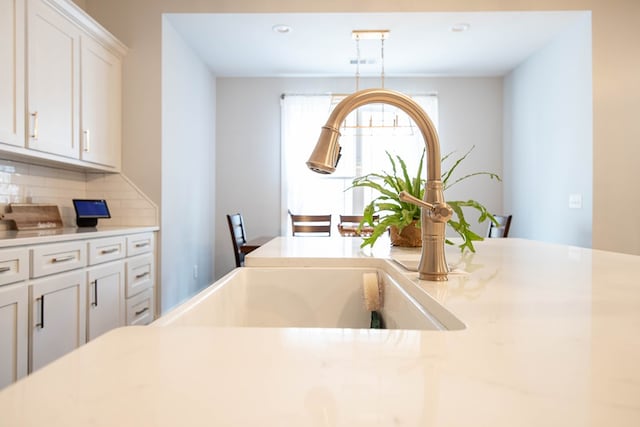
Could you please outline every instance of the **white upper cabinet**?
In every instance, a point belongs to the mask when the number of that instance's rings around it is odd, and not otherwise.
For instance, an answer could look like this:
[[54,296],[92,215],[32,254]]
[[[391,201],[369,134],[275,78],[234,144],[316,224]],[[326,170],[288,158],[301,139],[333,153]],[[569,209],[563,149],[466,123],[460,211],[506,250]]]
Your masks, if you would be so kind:
[[23,30],[24,14],[24,1],[18,0],[0,0],[0,143],[24,147],[25,143],[24,106],[24,34]]
[[121,60],[90,36],[82,36],[80,40],[81,44],[81,68],[82,72],[81,87],[81,136],[82,142],[81,159],[86,161],[119,168],[121,152]]
[[27,70],[28,82],[27,97],[29,122],[27,144],[28,148],[75,159],[79,158],[78,132],[79,102],[79,29],[43,0],[29,0],[28,5],[27,38]]
[[121,79],[122,59],[128,49],[70,0],[0,0],[0,155],[4,158],[43,164],[53,164],[58,167],[82,168],[118,172],[121,164]]

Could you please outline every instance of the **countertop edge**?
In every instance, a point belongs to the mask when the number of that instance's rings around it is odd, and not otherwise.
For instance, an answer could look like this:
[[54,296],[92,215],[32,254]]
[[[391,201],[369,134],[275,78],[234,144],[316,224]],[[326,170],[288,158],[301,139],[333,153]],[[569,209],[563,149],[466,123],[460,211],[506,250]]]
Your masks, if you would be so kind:
[[148,232],[160,231],[158,226],[131,226],[129,227],[108,227],[92,229],[68,228],[43,230],[23,231],[9,230],[0,232],[0,248],[8,248],[29,245],[61,242],[75,240],[82,240]]

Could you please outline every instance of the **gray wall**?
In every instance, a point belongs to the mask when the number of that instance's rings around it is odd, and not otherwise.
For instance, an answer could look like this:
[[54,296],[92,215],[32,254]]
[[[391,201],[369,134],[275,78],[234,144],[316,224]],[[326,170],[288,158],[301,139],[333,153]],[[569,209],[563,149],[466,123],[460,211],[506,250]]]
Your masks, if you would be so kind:
[[[514,216],[511,232],[513,236],[587,247],[592,245],[593,166],[591,46],[591,16],[586,16],[550,44],[535,54],[506,77],[504,93],[505,153],[505,206]],[[582,195],[582,209],[569,209],[569,198],[571,194]]]
[[[636,164],[640,154],[640,144],[629,143],[640,139],[640,121],[636,118],[640,107],[640,86],[634,83],[640,73],[640,26],[635,22],[640,11],[640,2],[625,0],[598,1],[594,0],[523,0],[516,3],[502,0],[463,0],[445,3],[440,1],[396,2],[373,0],[367,2],[275,0],[268,2],[258,0],[234,1],[168,0],[84,0],[87,12],[130,48],[123,64],[123,172],[163,210],[170,209],[184,213],[183,207],[160,202],[162,198],[161,177],[163,173],[161,157],[162,133],[162,13],[260,13],[297,12],[302,13],[325,12],[407,12],[547,10],[592,10],[593,58],[593,248],[640,254],[640,221],[629,221],[621,228],[620,210],[637,213],[640,209],[640,191],[629,191],[628,186],[640,181],[640,169]],[[182,220],[190,221],[192,212],[187,212]]]
[[[354,79],[290,78],[253,79],[245,78],[217,78],[216,178],[217,184],[216,211],[216,277],[220,277],[234,267],[232,248],[225,217],[227,213],[241,212],[244,217],[249,238],[264,235],[279,235],[284,231],[279,229],[287,208],[281,209],[280,192],[280,94],[285,93],[308,93],[350,92],[354,90]],[[475,144],[476,148],[471,156],[460,168],[458,176],[485,169],[502,175],[502,78],[414,78],[410,79],[386,79],[386,87],[408,93],[438,93],[440,138],[443,154],[454,150],[462,154]],[[453,199],[475,198],[495,212],[502,212],[502,184],[483,178],[474,178],[448,191],[446,197]],[[360,88],[379,86],[379,79],[363,79]],[[475,232],[485,233],[486,224],[474,225]],[[309,129],[314,133],[319,133],[319,129]]]
[[[162,86],[162,192],[160,237],[161,281],[161,308],[163,312],[192,295],[213,281],[213,202],[216,193],[213,177],[215,158],[215,79],[206,67],[175,31],[168,20],[164,19],[163,25]],[[144,157],[138,160],[143,164],[148,160]]]

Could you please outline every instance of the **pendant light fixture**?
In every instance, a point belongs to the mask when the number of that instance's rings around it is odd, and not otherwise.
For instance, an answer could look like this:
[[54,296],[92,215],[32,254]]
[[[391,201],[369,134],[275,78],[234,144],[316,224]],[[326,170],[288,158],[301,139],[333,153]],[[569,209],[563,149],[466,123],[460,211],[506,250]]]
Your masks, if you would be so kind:
[[[370,135],[381,132],[395,134],[401,133],[407,135],[413,135],[413,123],[409,117],[396,108],[381,104],[371,104],[353,112],[343,123],[341,127],[341,133],[353,135]],[[375,63],[375,61],[361,59],[360,41],[380,41],[380,88],[385,88],[385,41],[390,37],[390,30],[352,30],[352,37],[356,46],[355,92],[360,91],[360,64]],[[347,94],[337,94],[332,96],[330,109],[332,110]]]

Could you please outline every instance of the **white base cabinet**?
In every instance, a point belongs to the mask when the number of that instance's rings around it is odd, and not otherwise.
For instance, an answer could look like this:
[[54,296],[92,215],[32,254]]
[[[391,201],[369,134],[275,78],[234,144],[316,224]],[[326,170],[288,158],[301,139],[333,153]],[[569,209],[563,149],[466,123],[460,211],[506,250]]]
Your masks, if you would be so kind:
[[86,296],[85,273],[80,270],[31,281],[30,288],[30,351],[29,371],[32,372],[53,361],[83,344],[86,336]]
[[125,294],[127,299],[126,320],[127,325],[145,325],[153,321],[155,315],[154,306],[154,286],[155,282],[154,275],[155,270],[154,255],[154,237],[153,233],[141,233],[136,235],[127,236],[127,241],[126,278]]
[[27,347],[28,335],[27,330],[28,288],[23,284],[0,286],[0,389],[18,380],[27,374]]
[[0,249],[0,389],[33,372],[89,341],[115,328],[127,325],[145,325],[152,322],[155,316],[154,284],[154,232],[123,233],[106,237],[83,238],[31,245],[16,245]]

